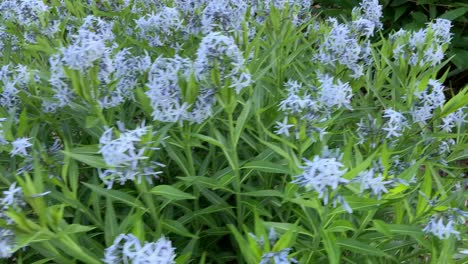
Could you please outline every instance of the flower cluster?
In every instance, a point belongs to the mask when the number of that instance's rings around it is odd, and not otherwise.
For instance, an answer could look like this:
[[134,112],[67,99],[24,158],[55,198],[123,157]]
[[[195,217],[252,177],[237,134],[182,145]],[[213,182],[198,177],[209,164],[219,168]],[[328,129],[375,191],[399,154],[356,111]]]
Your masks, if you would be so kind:
[[383,116],[386,120],[386,121],[383,128],[382,129],[387,132],[386,138],[390,138],[397,137],[401,136],[404,129],[409,127],[406,117],[401,113],[390,108],[384,111],[384,115]]
[[135,21],[136,23],[136,28],[138,33],[138,37],[147,41],[150,46],[155,47],[169,45],[167,44],[171,45],[171,37],[174,37],[182,28],[182,17],[177,8],[165,7],[161,9],[161,10],[154,14],[144,16]]
[[[138,83],[138,78],[142,76],[147,71],[151,64],[150,58],[148,55],[140,56],[135,56],[131,54],[129,49],[122,49],[112,57],[107,57],[101,61],[101,63],[98,78],[100,82],[99,90],[100,94],[99,102],[102,108],[109,108],[117,106],[128,100],[134,100],[134,95],[133,91]],[[115,87],[114,89],[110,89],[110,87]]]
[[[51,98],[46,98],[43,102],[42,108],[46,112],[53,112],[70,104],[76,96],[70,88],[70,80],[66,73],[66,68],[76,70],[85,75],[91,67],[93,67],[99,60],[104,66],[109,59],[112,48],[110,46],[115,37],[112,31],[114,25],[113,22],[108,22],[94,16],[87,16],[84,21],[75,34],[71,36],[71,44],[60,49],[60,52],[49,57],[50,71],[50,76],[49,81],[51,88],[53,94]],[[95,93],[93,96],[97,96]]]
[[277,122],[276,130],[276,134],[289,136],[289,131],[294,125],[288,123],[288,116],[292,116],[299,120],[306,120],[307,133],[315,140],[317,136],[320,140],[326,132],[323,124],[329,117],[332,112],[338,109],[343,108],[351,109],[351,104],[352,90],[349,83],[344,83],[340,80],[337,80],[328,74],[317,73],[318,87],[310,86],[306,87],[302,84],[294,80],[290,80],[285,83],[285,87],[287,91],[287,97],[279,103],[279,108],[286,116],[283,122]]
[[[341,163],[342,155],[338,152],[332,152],[327,150],[322,153],[322,156],[316,156],[311,160],[304,159],[306,164],[300,168],[304,170],[302,174],[295,176],[296,179],[292,182],[302,186],[308,190],[313,190],[319,194],[319,198],[323,199],[324,205],[328,204],[330,192],[337,191],[339,186],[347,184],[350,181],[342,177],[348,170],[343,168],[345,166]],[[352,212],[352,210],[345,202],[341,196],[338,195],[332,198],[335,201],[339,201],[348,212]]]
[[[277,263],[285,264],[298,263],[296,259],[289,257],[290,251],[293,249],[289,248],[284,248],[277,251],[270,251],[266,253],[263,253],[259,264],[279,264]],[[263,235],[259,237],[252,233],[249,233],[249,236],[253,238],[256,242],[257,246],[263,250],[265,247],[265,243],[267,243],[267,248],[273,247],[278,240],[278,236],[274,228],[271,227],[268,236],[268,241]]]
[[357,124],[357,135],[359,139],[358,144],[362,144],[366,142],[367,141],[372,141],[371,146],[372,148],[376,147],[377,143],[376,141],[380,132],[380,128],[377,124],[377,119],[372,117],[373,116],[369,114],[368,113],[367,118],[361,118],[359,122]]
[[209,33],[218,31],[221,32],[239,31],[242,29],[242,25],[247,9],[247,2],[243,0],[239,1],[227,0],[222,0],[220,1],[209,1],[203,11],[201,22],[201,28],[204,33]]
[[6,27],[2,25],[0,25],[0,56],[2,56],[4,51],[8,46],[14,51],[18,50],[19,48],[19,38],[14,35],[8,33]]
[[382,30],[383,25],[380,21],[383,15],[382,8],[378,0],[365,0],[360,3],[360,7],[353,8],[353,13],[358,15],[356,19],[352,23],[353,28],[358,32],[367,37],[373,36],[375,29]]
[[197,58],[194,64],[196,77],[200,80],[205,81],[209,80],[210,74],[212,69],[215,69],[219,71],[220,80],[215,80],[221,82],[213,84],[222,87],[227,83],[229,83],[229,87],[234,88],[238,94],[241,90],[251,84],[251,76],[245,65],[245,61],[242,53],[234,41],[232,37],[224,35],[219,32],[211,32],[202,39],[200,46],[197,51]]
[[349,83],[343,83],[340,79],[335,84],[335,78],[327,74],[319,74],[318,79],[320,83],[319,92],[319,99],[320,103],[330,109],[334,107],[340,108],[345,107],[351,110],[350,102],[352,95],[352,90]]
[[338,65],[342,65],[351,71],[349,76],[356,79],[364,75],[364,69],[372,63],[372,57],[369,37],[373,36],[375,29],[382,30],[382,24],[380,20],[382,16],[382,7],[377,0],[365,0],[360,3],[360,7],[353,9],[354,19],[351,23],[339,23],[334,17],[328,20],[331,26],[331,30],[327,32],[319,48],[319,53],[313,58],[323,64],[328,65],[335,69]]
[[460,126],[464,123],[466,122],[466,118],[467,116],[464,112],[464,108],[461,108],[455,111],[456,112],[451,113],[445,117],[442,118],[442,123],[440,126],[441,130],[447,132],[451,132],[454,127]]
[[94,62],[104,57],[109,51],[106,43],[112,43],[115,37],[112,31],[113,26],[113,22],[107,22],[99,18],[93,16],[89,16],[84,19],[84,23],[78,30],[77,34],[72,37],[72,44],[61,49],[61,61],[63,65],[71,69],[78,70],[82,73],[85,73],[88,69],[94,65]]
[[[8,190],[3,191],[3,196],[0,200],[0,219],[6,222],[6,224],[10,225],[14,224],[13,223],[12,219],[5,214],[9,208],[19,212],[23,210],[26,206],[23,196],[22,188],[16,186],[16,182],[10,185]],[[12,230],[0,227],[0,259],[4,258],[8,258],[12,256],[13,250],[16,246],[16,236]]]
[[418,101],[413,108],[411,112],[414,121],[419,123],[426,124],[426,121],[432,118],[433,113],[435,109],[442,107],[445,102],[445,96],[443,92],[443,85],[436,80],[430,79],[426,88],[422,91],[416,91],[415,96],[417,97]]
[[309,89],[303,87],[303,84],[298,82],[294,80],[289,80],[283,85],[286,89],[287,93],[287,97],[279,103],[279,109],[288,115],[299,116],[306,116],[310,115],[315,112],[319,111],[319,107],[318,103],[316,99],[312,97],[313,88]]
[[0,83],[3,84],[2,91],[0,94],[0,104],[9,111],[20,105],[19,93],[22,91],[26,92],[26,87],[32,79],[31,77],[32,73],[28,67],[23,65],[19,65],[13,66],[12,64],[8,64],[0,67]]
[[[177,56],[173,58],[157,58],[151,66],[149,74],[149,81],[146,86],[150,89],[145,93],[151,101],[153,109],[153,119],[165,122],[179,122],[186,121],[198,123],[202,122],[211,115],[211,108],[214,102],[213,93],[211,89],[203,89],[198,91],[189,83],[193,81],[193,76],[194,72],[192,62],[188,59]],[[186,83],[186,87],[181,87],[182,82]],[[183,93],[184,88],[187,91]]]
[[172,242],[164,237],[162,237],[155,242],[146,242],[142,244],[139,239],[132,234],[119,234],[112,245],[105,250],[105,256],[103,260],[105,264],[124,264],[128,263],[139,264],[171,264],[175,263],[175,248],[172,247]]
[[3,19],[10,21],[14,21],[20,25],[28,27],[31,26],[36,26],[40,25],[40,18],[43,14],[47,12],[49,8],[42,0],[5,0],[0,3],[0,13]]
[[362,172],[355,178],[352,180],[359,182],[360,186],[360,191],[361,195],[365,190],[371,190],[372,194],[372,195],[376,196],[380,200],[383,193],[387,193],[388,191],[387,186],[385,186],[394,182],[392,181],[384,181],[384,178],[381,172],[376,172],[374,168],[370,168],[369,170],[366,170]]
[[9,258],[12,256],[15,245],[16,236],[12,230],[6,229],[0,227],[0,259],[5,258]]
[[149,161],[147,156],[143,155],[146,149],[141,143],[142,137],[148,133],[148,127],[139,127],[133,130],[125,130],[122,124],[120,124],[120,136],[114,139],[114,129],[110,128],[105,131],[100,138],[99,143],[99,153],[101,153],[108,168],[102,172],[101,170],[98,177],[111,189],[115,181],[119,182],[121,184],[125,184],[126,181],[136,181],[140,182],[143,176],[144,178],[151,183],[153,179],[158,177],[161,172],[155,170],[155,167],[161,166],[161,164]]
[[22,156],[28,156],[28,154],[27,149],[33,145],[29,142],[30,138],[18,138],[12,142],[12,148],[11,153],[10,151],[11,156],[21,155]]
[[465,221],[468,216],[468,212],[460,211],[462,210],[456,209],[451,208],[446,211],[437,214],[432,216],[430,220],[424,228],[423,231],[427,233],[431,233],[436,236],[440,239],[448,239],[452,234],[458,239],[460,239],[460,232],[455,229],[455,225],[460,224],[462,225],[465,224]]
[[272,252],[266,253],[262,255],[262,258],[259,264],[284,264],[299,263],[294,258],[290,258],[289,256],[291,249],[292,248],[287,248],[276,252]]
[[446,45],[450,42],[452,33],[450,33],[451,23],[449,20],[443,19],[437,19],[433,22],[428,24],[427,28],[412,32],[401,29],[390,36],[390,39],[394,42],[393,57],[396,62],[400,63],[403,61],[409,61],[409,65],[421,67],[427,65],[434,66],[440,63],[444,57],[444,50],[446,49]]

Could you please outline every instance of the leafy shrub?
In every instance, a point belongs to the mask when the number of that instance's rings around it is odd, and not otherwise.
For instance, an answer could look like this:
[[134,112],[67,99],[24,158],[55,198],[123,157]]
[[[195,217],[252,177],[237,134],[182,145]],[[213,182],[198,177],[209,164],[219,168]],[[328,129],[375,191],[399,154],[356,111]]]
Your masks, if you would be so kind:
[[[386,31],[395,30],[402,28],[414,30],[420,29],[425,27],[427,23],[436,18],[443,18],[452,21],[453,26],[452,30],[453,36],[451,43],[446,55],[453,58],[450,63],[450,71],[446,82],[451,84],[456,89],[462,88],[467,83],[468,59],[468,34],[466,29],[468,6],[464,1],[438,0],[425,0],[421,1],[409,0],[386,0],[380,1],[383,6],[383,16],[382,20],[385,25]],[[335,16],[350,14],[353,7],[358,4],[358,1],[346,1],[338,0],[336,1],[324,0],[322,1],[314,1],[317,8],[313,10],[322,12],[324,16],[334,15]]]
[[376,0],[362,1],[347,21],[332,17],[322,20],[313,16],[311,1],[127,1],[74,1],[8,0],[0,2],[0,41],[2,66],[0,70],[0,256],[6,263],[348,263],[461,263],[466,261],[465,186],[467,148],[466,119],[467,87],[449,95],[443,84],[449,72],[443,70],[449,61],[445,54],[453,37],[451,21],[435,18],[422,29],[385,32],[381,7]]

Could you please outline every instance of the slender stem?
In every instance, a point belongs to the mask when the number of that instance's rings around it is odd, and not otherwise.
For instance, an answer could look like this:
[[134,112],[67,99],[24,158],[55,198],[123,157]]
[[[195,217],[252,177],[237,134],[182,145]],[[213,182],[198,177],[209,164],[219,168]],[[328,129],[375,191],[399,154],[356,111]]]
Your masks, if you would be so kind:
[[[185,154],[188,164],[188,170],[190,174],[189,177],[194,176],[196,176],[196,172],[193,159],[193,155],[191,145],[192,136],[191,135],[191,125],[187,123],[184,127],[185,131],[184,140],[184,148]],[[193,188],[193,192],[195,197],[197,197],[194,202],[194,212],[198,212],[200,209],[199,200],[198,198],[200,194],[200,191],[198,187],[194,185]],[[196,221],[195,224],[195,229],[196,229],[200,228],[199,227]]]
[[241,184],[241,178],[238,160],[237,151],[237,146],[235,138],[235,130],[233,118],[233,113],[228,114],[229,125],[230,143],[231,157],[233,161],[233,171],[235,179],[235,184],[234,186],[236,194],[236,200],[237,218],[237,222],[239,230],[241,230],[243,225],[243,212],[242,207]]

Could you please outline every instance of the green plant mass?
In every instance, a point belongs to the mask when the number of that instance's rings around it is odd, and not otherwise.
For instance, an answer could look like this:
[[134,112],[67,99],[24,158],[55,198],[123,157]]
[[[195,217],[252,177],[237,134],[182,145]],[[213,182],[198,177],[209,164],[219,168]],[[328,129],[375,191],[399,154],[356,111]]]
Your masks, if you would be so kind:
[[[466,62],[457,48],[463,36],[460,25],[466,6],[455,3],[445,10],[438,1],[434,8],[429,1],[338,1],[332,5],[304,0],[161,0],[0,0],[0,263],[121,264],[154,264],[217,263],[221,264],[356,263],[467,263],[468,257],[466,216],[468,152],[467,116],[468,86],[457,79]],[[409,12],[416,24],[407,23],[407,7],[415,3],[425,10]]]

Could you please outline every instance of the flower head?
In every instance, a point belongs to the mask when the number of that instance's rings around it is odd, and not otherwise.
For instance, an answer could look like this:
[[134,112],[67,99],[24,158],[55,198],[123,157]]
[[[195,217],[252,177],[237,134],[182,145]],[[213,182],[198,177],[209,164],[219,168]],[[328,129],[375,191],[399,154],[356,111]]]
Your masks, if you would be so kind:
[[460,232],[454,229],[454,226],[455,222],[451,220],[446,221],[441,217],[436,217],[434,216],[424,228],[423,231],[427,233],[431,233],[436,236],[440,239],[448,239],[452,234],[456,236],[459,240],[460,239],[459,234],[461,233]]
[[114,241],[112,245],[105,250],[104,263],[109,264],[124,264],[128,263],[143,264],[171,264],[175,263],[175,253],[171,241],[163,237],[155,242],[146,242],[142,245],[137,237],[132,234],[120,234]]
[[122,184],[129,180],[136,180],[140,181],[143,176],[151,183],[153,178],[157,177],[162,172],[154,170],[154,167],[161,166],[161,164],[148,161],[148,157],[144,155],[146,148],[141,143],[141,138],[148,133],[148,128],[143,126],[132,130],[126,130],[121,127],[120,135],[116,139],[114,136],[114,132],[113,128],[110,128],[105,131],[100,138],[99,145],[100,151],[108,168],[102,172],[100,171],[99,176],[110,189],[116,180]]
[[8,229],[0,228],[0,259],[5,258],[9,258],[13,255],[13,250],[16,246],[16,241],[15,243],[16,238],[14,232]]
[[242,53],[234,41],[232,37],[224,35],[219,32],[212,32],[204,37],[197,51],[197,58],[194,64],[196,77],[200,80],[208,80],[210,76],[210,71],[216,67],[220,72],[221,87],[227,80],[231,81],[230,87],[235,89],[238,94],[244,88],[250,85],[251,81],[249,70],[245,66],[245,61]]
[[24,138],[17,138],[16,140],[11,143],[13,148],[12,149],[10,153],[12,157],[13,156],[19,155],[22,156],[28,156],[28,154],[27,149],[33,145],[29,142],[30,138],[26,138],[22,137]]
[[385,109],[383,117],[387,119],[388,119],[383,128],[383,130],[387,132],[387,134],[386,138],[398,137],[402,135],[401,133],[404,129],[408,127],[408,125],[406,119],[403,114],[394,110],[390,108],[391,109]]
[[326,205],[328,201],[328,194],[330,190],[337,190],[338,186],[342,184],[348,183],[348,180],[341,177],[346,173],[347,169],[343,169],[344,166],[337,157],[327,157],[326,155],[322,155],[322,157],[316,156],[311,160],[304,159],[305,161],[305,166],[300,167],[304,170],[302,174],[295,176],[296,179],[292,182],[302,186],[309,190],[313,190],[319,193],[319,197],[324,199]]

